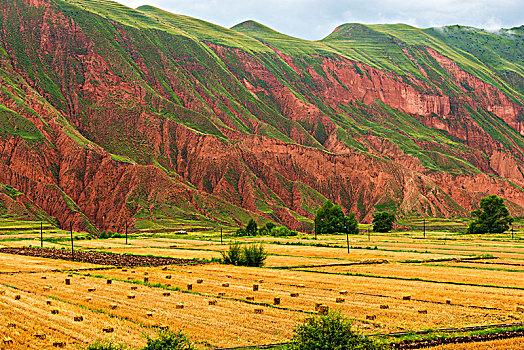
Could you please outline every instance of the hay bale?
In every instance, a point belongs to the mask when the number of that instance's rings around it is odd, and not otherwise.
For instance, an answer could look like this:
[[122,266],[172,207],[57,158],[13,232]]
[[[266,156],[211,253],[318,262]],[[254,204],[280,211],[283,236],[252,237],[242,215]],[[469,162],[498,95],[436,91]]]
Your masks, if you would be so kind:
[[336,299],[336,303],[344,303],[345,301],[345,299],[340,297],[337,297]]
[[38,333],[34,333],[33,335],[35,338],[43,340],[46,339],[47,335],[45,333],[41,332],[36,332]]
[[425,309],[421,309],[417,311],[419,312],[417,313],[422,314],[426,314],[429,312]]
[[263,309],[257,308],[255,310],[254,308],[254,313],[257,314],[261,314],[263,313]]
[[66,278],[65,280],[65,284],[68,285],[72,284],[71,283],[71,279],[70,278]]
[[273,304],[276,305],[280,305],[281,301],[281,298],[279,297],[274,297],[273,300]]
[[137,273],[133,270],[131,270],[131,272],[132,274]]
[[55,315],[59,314],[59,310],[57,309],[52,309],[51,312],[51,314]]
[[73,275],[72,274],[68,274],[67,278],[68,277],[73,277]]
[[117,308],[117,304],[116,303],[112,303],[108,306],[111,307],[109,308],[113,310]]
[[131,299],[135,299],[135,295],[134,294],[130,294],[126,296],[128,297],[126,298]]
[[374,320],[376,319],[376,315],[366,315],[366,319],[369,320]]
[[16,328],[16,323],[12,322],[8,322],[7,325],[8,328]]
[[165,278],[167,279],[171,279],[172,277],[172,275],[166,275]]
[[47,300],[46,303],[48,305],[52,305],[52,301],[51,300]]
[[122,268],[121,271],[123,272],[127,272],[128,271],[127,268]]
[[451,299],[447,299],[445,300],[446,304],[450,305],[451,303]]
[[303,284],[298,284],[297,287],[301,288],[305,288],[305,285]]
[[258,291],[259,289],[259,285],[257,284],[253,284],[253,291]]
[[139,288],[136,286],[131,286],[130,289],[132,290],[136,290]]
[[130,276],[131,277],[127,277],[127,280],[134,280],[134,278]]
[[184,308],[184,304],[180,303],[179,303],[175,305],[175,308],[178,309],[182,309]]
[[83,317],[84,316],[74,316],[74,321],[77,322],[82,322],[84,320]]
[[342,290],[338,292],[340,293],[338,294],[343,295],[348,295],[348,291],[344,290]]
[[290,293],[290,296],[293,297],[298,297],[299,295],[299,293],[295,292]]
[[216,305],[217,301],[215,300],[209,300],[208,303],[208,305],[212,305],[212,306]]
[[262,279],[257,280],[258,283],[262,283],[265,281]]
[[145,270],[143,274],[145,275],[143,276],[147,276],[150,274],[146,271]]
[[96,291],[96,288],[92,287],[89,287],[88,290],[88,292],[92,292]]
[[196,283],[199,284],[203,283],[203,279],[197,279]]
[[226,277],[227,278],[232,278],[232,275],[227,274]]
[[169,329],[169,326],[164,324],[160,324],[159,326],[158,324],[158,328],[162,330],[166,330]]
[[86,297],[85,300],[87,302],[91,302],[92,300],[92,298],[90,297]]
[[143,281],[145,282],[143,283],[148,283],[149,282],[149,278],[148,277],[144,277]]
[[517,305],[516,308],[516,312],[523,313],[524,313],[524,306]]
[[253,301],[256,299],[252,296],[248,296],[247,298],[246,296],[246,300],[249,301]]
[[385,304],[381,304],[383,305],[380,305],[380,309],[389,309],[389,305]]
[[0,296],[4,296],[5,295],[5,291],[4,290],[0,290]]
[[45,286],[43,287],[44,291],[49,291],[53,288],[50,286]]
[[163,292],[163,296],[169,296],[172,294],[169,292]]
[[13,342],[13,341],[10,337],[4,336],[3,339],[3,343],[6,345],[12,344]]
[[112,280],[111,279],[107,279],[109,280],[106,280],[106,282],[108,285],[112,284]]
[[18,295],[15,295],[14,299],[17,300],[21,300],[21,295],[17,294]]
[[329,311],[329,307],[325,305],[321,305],[318,310],[319,314],[323,314],[324,315],[328,313]]
[[46,276],[41,276],[41,279],[46,279]]
[[222,283],[222,287],[229,287],[229,283]]
[[405,295],[401,298],[404,300],[411,300],[411,296],[409,295]]
[[152,317],[153,315],[154,314],[150,311],[149,310],[146,314],[147,317]]
[[187,284],[187,290],[190,290],[188,291],[192,290],[193,286],[192,284]]
[[321,303],[317,303],[319,302],[315,303],[315,311],[319,311],[320,306],[324,305]]
[[223,297],[224,296],[227,294],[224,292],[219,292],[218,295]]
[[107,327],[102,328],[102,331],[106,333],[110,333],[114,332],[114,328],[109,326],[105,326]]

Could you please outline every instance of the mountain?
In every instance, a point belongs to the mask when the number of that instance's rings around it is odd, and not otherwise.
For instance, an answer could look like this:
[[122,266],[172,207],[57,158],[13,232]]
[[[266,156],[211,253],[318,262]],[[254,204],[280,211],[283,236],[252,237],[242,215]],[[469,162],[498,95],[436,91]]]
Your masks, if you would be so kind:
[[7,0],[0,3],[0,153],[0,211],[24,213],[57,221],[59,225],[94,232],[121,227],[142,219],[196,219],[235,225],[253,217],[260,222],[271,220],[302,230],[309,230],[315,210],[328,198],[340,204],[346,212],[353,211],[361,221],[369,220],[374,210],[394,210],[401,215],[466,216],[487,193],[503,196],[513,215],[524,216],[524,72],[522,27],[492,32],[461,26],[421,29],[401,24],[391,25],[342,24],[324,39],[314,42],[291,37],[249,20],[229,29],[186,16],[172,14],[148,5],[133,9],[105,0]]

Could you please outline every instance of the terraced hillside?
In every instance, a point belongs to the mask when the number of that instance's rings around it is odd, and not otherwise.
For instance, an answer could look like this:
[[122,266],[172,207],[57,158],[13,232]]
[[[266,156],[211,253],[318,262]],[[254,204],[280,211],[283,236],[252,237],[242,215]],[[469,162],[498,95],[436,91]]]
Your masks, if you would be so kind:
[[105,0],[8,0],[1,3],[0,56],[0,182],[5,190],[0,195],[0,211],[28,211],[30,215],[59,221],[60,226],[93,232],[133,225],[136,220],[165,219],[197,220],[235,225],[252,216],[261,222],[270,219],[307,232],[315,210],[328,197],[366,222],[375,209],[395,209],[400,215],[464,216],[489,192],[504,197],[513,215],[524,216],[524,134],[522,26],[494,33],[463,27],[419,29],[404,25],[381,25],[343,24],[323,40],[312,42],[287,36],[250,20],[229,29],[186,16],[172,14],[150,6],[133,9]]

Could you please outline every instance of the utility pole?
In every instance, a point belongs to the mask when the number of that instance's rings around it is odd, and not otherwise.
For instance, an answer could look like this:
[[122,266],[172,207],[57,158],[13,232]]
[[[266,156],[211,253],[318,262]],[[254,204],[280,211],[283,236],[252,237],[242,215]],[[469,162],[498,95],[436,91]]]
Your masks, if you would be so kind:
[[125,223],[125,231],[126,243],[125,243],[127,246],[128,242],[128,229],[127,220]]
[[70,229],[71,241],[71,245],[72,261],[76,260],[74,258],[74,250],[73,237],[72,222],[70,222]]
[[221,226],[220,231],[221,245],[223,244],[223,229]]
[[368,235],[368,243],[370,240],[370,230],[368,227],[367,231]]
[[41,227],[40,231],[41,235],[41,248],[43,248],[43,224],[41,220]]
[[425,217],[423,220],[423,233],[425,239],[426,237],[426,230]]
[[514,237],[514,226],[511,226],[511,238],[513,241]]
[[346,232],[347,240],[347,251],[348,255],[350,253],[349,240],[349,234],[350,233]]

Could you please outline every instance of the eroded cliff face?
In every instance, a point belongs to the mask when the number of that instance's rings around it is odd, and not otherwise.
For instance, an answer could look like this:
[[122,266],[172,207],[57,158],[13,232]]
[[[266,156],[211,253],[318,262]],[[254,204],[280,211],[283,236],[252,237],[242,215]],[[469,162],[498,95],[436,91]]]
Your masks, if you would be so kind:
[[[524,215],[524,194],[507,180],[524,187],[524,141],[522,137],[522,103],[461,69],[455,62],[429,48],[419,48],[421,56],[430,57],[438,67],[419,66],[426,81],[410,75],[401,76],[338,56],[291,56],[273,48],[273,54],[264,54],[155,30],[139,29],[49,0],[9,0],[1,5],[0,98],[3,122],[9,130],[0,131],[0,182],[16,188],[35,206],[56,217],[63,227],[94,231],[132,226],[136,217],[153,217],[159,212],[169,216],[167,206],[177,207],[226,223],[239,222],[234,211],[242,209],[306,232],[310,227],[301,217],[311,218],[326,197],[341,204],[346,211],[356,212],[360,220],[369,220],[375,207],[393,209],[405,214],[420,213],[436,216],[465,215],[489,192],[505,197],[514,215]],[[445,71],[450,81],[432,78],[431,68]],[[31,137],[16,131],[26,120],[31,124]],[[219,214],[226,205],[231,212]]]

